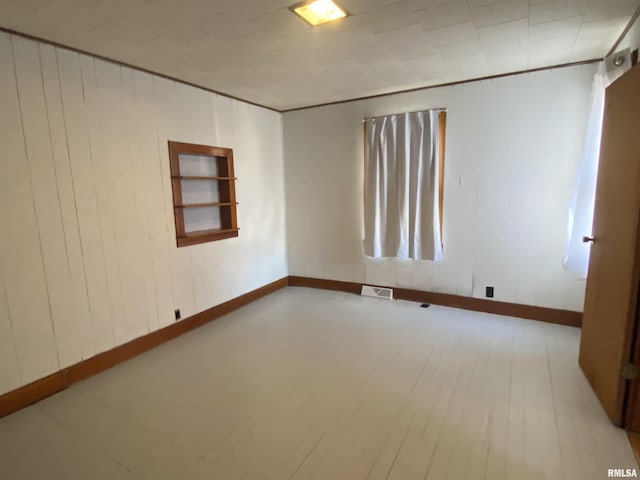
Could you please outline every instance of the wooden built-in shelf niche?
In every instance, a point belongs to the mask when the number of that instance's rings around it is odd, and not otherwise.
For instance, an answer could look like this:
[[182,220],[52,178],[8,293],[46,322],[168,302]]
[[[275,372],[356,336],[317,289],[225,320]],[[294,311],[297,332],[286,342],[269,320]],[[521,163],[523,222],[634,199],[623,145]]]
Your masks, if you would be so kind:
[[235,187],[235,181],[232,149],[169,141],[169,151],[177,245],[181,247],[238,236]]

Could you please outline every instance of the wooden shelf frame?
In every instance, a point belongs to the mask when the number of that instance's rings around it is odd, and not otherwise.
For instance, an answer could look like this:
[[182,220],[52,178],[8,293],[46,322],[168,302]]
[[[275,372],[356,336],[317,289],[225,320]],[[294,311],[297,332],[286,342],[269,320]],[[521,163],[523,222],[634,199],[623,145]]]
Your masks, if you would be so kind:
[[[234,173],[233,156],[233,149],[168,141],[173,199],[177,246],[182,247],[224,239],[238,236],[239,229],[237,223],[237,218],[235,184],[237,178]],[[219,198],[219,202],[206,202],[185,204],[183,200],[182,187],[182,180],[192,180],[217,183]],[[215,207],[219,209],[221,228],[187,232],[185,226],[185,210],[207,208]],[[207,156],[217,163],[217,176],[181,175],[180,164],[180,154]]]
[[214,229],[199,231],[189,232],[182,237],[178,237],[178,242],[179,246],[188,246],[218,240],[229,238],[237,237],[239,232],[239,227],[234,229]]
[[177,175],[179,176],[174,176],[170,177],[173,179],[192,180],[201,180],[205,181],[210,180],[223,180],[234,181],[238,179],[235,177],[210,176],[187,176]]
[[231,206],[238,205],[238,202],[233,203],[227,202],[214,202],[210,203],[205,203],[189,204],[175,205],[174,208],[179,209],[188,209],[199,208],[216,207]]

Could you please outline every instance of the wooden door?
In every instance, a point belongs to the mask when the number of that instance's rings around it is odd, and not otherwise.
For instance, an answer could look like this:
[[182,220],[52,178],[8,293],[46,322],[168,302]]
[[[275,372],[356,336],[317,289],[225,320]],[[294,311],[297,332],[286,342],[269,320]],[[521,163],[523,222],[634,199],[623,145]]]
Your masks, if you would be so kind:
[[635,66],[616,81],[607,89],[599,171],[596,192],[593,233],[594,241],[591,248],[589,272],[587,281],[579,361],[582,368],[609,417],[617,425],[622,425],[623,405],[628,383],[621,374],[621,369],[629,362],[638,290],[639,264],[640,258],[637,251],[637,241],[640,212],[640,66]]
[[[623,426],[628,430],[635,432],[640,432],[640,379],[637,378],[626,382],[625,391],[625,406],[623,409]],[[636,298],[636,312],[634,322],[633,333],[631,345],[631,360],[634,365],[640,365],[640,344],[639,340],[640,328],[640,286]],[[638,251],[640,251],[640,233],[638,239]]]

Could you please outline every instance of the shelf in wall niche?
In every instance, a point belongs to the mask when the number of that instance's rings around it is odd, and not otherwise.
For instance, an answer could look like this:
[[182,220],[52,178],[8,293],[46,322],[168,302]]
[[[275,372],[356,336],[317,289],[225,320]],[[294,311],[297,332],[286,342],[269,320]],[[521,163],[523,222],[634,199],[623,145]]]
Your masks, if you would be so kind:
[[218,180],[233,181],[237,180],[237,177],[231,177],[211,176],[174,176],[170,177],[173,179],[194,180],[200,180],[204,181],[209,180]]
[[215,202],[213,203],[203,203],[191,204],[175,205],[175,208],[186,209],[197,208],[214,207],[227,206],[238,205],[238,202]]
[[194,236],[199,236],[217,233],[238,232],[240,228],[236,228],[232,229],[212,229],[195,231],[187,233],[182,237],[180,238],[188,238]]
[[169,141],[169,154],[177,246],[180,247],[238,236],[238,232],[235,188],[236,182],[233,165],[233,149]]
[[231,228],[229,229],[213,229],[196,231],[185,233],[184,235],[177,238],[178,244],[179,247],[197,244],[206,241],[221,240],[221,239],[237,237],[238,236],[239,228]]

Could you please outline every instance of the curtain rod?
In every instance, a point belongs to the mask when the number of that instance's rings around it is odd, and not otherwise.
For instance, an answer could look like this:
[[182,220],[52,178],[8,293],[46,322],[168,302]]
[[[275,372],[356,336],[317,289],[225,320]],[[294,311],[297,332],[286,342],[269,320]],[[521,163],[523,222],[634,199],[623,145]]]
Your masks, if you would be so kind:
[[442,111],[446,112],[448,108],[444,107],[439,107],[441,108],[431,108],[427,109],[408,112],[395,113],[382,115],[378,115],[370,117],[366,117],[363,119],[363,123],[364,122],[371,119],[380,118],[389,116],[406,114],[413,113],[418,113],[432,111],[442,112]]

